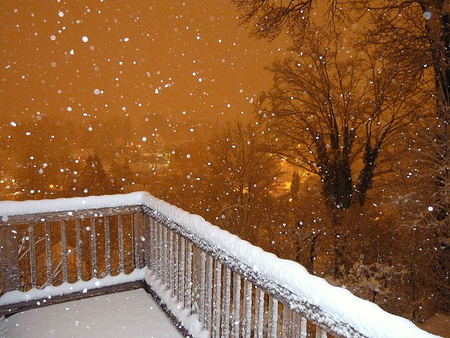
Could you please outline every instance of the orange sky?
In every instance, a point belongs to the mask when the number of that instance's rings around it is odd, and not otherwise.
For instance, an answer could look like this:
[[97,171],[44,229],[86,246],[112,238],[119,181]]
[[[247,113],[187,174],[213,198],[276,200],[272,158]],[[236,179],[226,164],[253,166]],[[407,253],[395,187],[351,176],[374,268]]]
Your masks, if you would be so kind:
[[108,0],[64,1],[24,1],[8,0],[1,3],[0,15],[0,122],[5,123],[38,114],[44,114],[59,119],[78,118],[86,121],[107,116],[138,116],[144,113],[162,112],[174,118],[208,116],[212,118],[233,118],[242,111],[251,115],[250,99],[271,86],[271,75],[262,69],[273,60],[283,56],[284,48],[282,41],[269,42],[253,40],[244,27],[238,27],[237,12],[232,4],[225,0],[193,1],[130,1]]

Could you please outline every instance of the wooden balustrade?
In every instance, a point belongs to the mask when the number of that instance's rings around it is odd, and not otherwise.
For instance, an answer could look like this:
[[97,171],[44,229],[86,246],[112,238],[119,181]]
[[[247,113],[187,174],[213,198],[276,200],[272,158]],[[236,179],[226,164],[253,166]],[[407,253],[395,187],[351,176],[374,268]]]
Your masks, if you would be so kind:
[[65,282],[72,283],[81,280],[87,281],[93,278],[101,278],[107,275],[117,275],[121,273],[129,273],[135,269],[144,268],[144,261],[143,256],[145,252],[142,239],[142,231],[146,228],[142,222],[142,206],[117,208],[75,211],[30,215],[12,216],[0,221],[1,240],[0,253],[0,260],[2,275],[1,282],[1,294],[16,290],[25,292],[33,288],[41,289],[47,286],[57,286]]
[[[152,294],[184,334],[194,337],[319,337],[368,337],[346,322],[323,311],[319,306],[311,304],[286,287],[254,269],[231,252],[226,251],[144,203],[135,205],[6,216],[0,217],[0,267],[1,295],[14,291],[26,292],[32,289],[43,289],[48,286],[57,287],[63,284],[128,274],[140,269],[146,269],[147,275],[143,280],[122,284],[116,288],[106,287],[103,292],[112,292],[129,288],[143,287]],[[36,301],[0,304],[0,315],[8,315],[36,305]],[[64,295],[57,301],[64,301],[101,293],[101,290],[95,293],[84,291],[75,295]],[[200,326],[191,326],[193,316]]]

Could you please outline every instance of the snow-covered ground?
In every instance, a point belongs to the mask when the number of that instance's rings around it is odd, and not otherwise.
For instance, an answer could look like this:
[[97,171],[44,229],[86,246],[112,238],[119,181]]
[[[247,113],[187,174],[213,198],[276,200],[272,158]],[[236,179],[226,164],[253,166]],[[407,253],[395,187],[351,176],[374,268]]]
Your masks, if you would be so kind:
[[142,289],[130,291],[79,300],[26,311],[13,315],[0,324],[4,329],[0,328],[0,336],[6,338],[43,338],[56,337],[60,338],[71,337],[95,338],[102,337],[117,337],[135,338],[139,337],[168,338],[177,338],[182,336],[177,330],[151,297]]

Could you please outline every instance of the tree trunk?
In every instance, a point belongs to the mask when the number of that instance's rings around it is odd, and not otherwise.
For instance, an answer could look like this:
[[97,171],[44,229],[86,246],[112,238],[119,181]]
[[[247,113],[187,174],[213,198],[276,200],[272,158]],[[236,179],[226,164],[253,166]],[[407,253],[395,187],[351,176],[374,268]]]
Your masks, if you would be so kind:
[[333,275],[335,279],[341,278],[344,271],[340,267],[345,267],[344,256],[345,249],[343,247],[343,216],[344,210],[337,209],[332,211],[331,210],[331,215],[332,225],[334,233],[333,244],[334,258]]

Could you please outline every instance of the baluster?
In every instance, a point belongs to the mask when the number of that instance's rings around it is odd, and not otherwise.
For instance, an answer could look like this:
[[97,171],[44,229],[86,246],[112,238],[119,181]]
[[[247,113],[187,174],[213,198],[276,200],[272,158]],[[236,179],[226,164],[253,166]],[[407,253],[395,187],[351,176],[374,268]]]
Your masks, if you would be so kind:
[[146,266],[150,268],[150,264],[152,255],[151,254],[151,250],[153,246],[152,244],[151,225],[151,218],[149,214],[144,213],[144,218],[143,222],[145,240],[144,245],[144,267]]
[[241,277],[237,273],[233,273],[233,283],[234,281],[233,290],[233,317],[232,336],[236,338],[239,338],[240,334],[240,315],[241,293],[240,295],[241,287]]
[[301,322],[302,318],[299,313],[295,312],[296,311],[291,311],[292,321],[292,335],[289,337],[300,337],[301,335]]
[[141,269],[144,265],[144,244],[146,240],[145,236],[144,217],[143,213],[133,213],[132,228],[133,233],[132,238],[133,242],[134,260],[134,269]]
[[196,291],[198,291],[199,313],[199,318],[201,323],[204,324],[205,322],[205,300],[206,278],[206,253],[202,251],[201,250],[200,257],[200,288]]
[[52,260],[52,253],[51,232],[51,224],[48,220],[45,223],[45,237],[46,259],[46,267],[47,281],[45,285],[53,285],[53,281]]
[[193,246],[192,244],[189,240],[187,243],[187,249],[186,256],[187,254],[186,275],[186,291],[185,295],[186,307],[187,309],[191,310],[193,309],[192,296],[193,298],[192,289],[193,281],[192,283],[193,271]]
[[230,317],[231,295],[231,270],[227,267],[225,266],[224,288],[223,305],[223,309],[222,314],[223,312],[222,331],[222,337],[229,337],[230,320],[232,320],[231,315]]
[[213,337],[220,337],[221,310],[222,282],[221,284],[222,278],[222,264],[218,261],[214,259],[215,265],[215,279],[214,284],[215,291],[214,296],[214,300],[213,304],[214,304],[213,314],[214,318],[213,331]]
[[257,317],[255,323],[255,327],[256,337],[261,338],[263,337],[264,323],[264,305],[265,293],[261,290],[258,289],[257,294],[257,299],[256,303],[257,307]]
[[316,326],[316,337],[319,338],[327,338],[327,334],[326,331],[322,330],[320,327]]
[[173,275],[173,295],[177,297],[179,296],[179,290],[180,292],[179,283],[179,235],[175,233],[173,233],[173,252],[174,250],[172,257],[173,265],[172,263]]
[[210,332],[211,330],[212,325],[211,320],[212,320],[211,315],[212,311],[211,306],[213,290],[213,260],[211,256],[207,254],[206,261],[206,285],[204,297],[205,301],[205,319],[204,323],[205,325],[205,329]]
[[97,255],[96,234],[96,225],[95,218],[91,216],[90,221],[90,228],[91,236],[90,234],[91,246],[91,251],[92,271],[92,276],[93,278],[97,277],[98,268],[97,265]]
[[110,218],[109,216],[105,216],[104,220],[105,236],[105,263],[106,275],[110,275],[111,273],[111,244],[110,223]]
[[150,264],[150,268],[153,274],[156,274],[157,272],[158,249],[158,238],[157,225],[156,221],[152,218],[150,220],[150,242],[151,246],[150,247],[151,251],[149,263]]
[[284,304],[283,305],[282,326],[282,330],[281,334],[283,338],[287,338],[294,337],[293,326],[293,312],[289,307],[288,305]]
[[83,268],[82,249],[81,228],[81,219],[77,218],[76,221],[76,240],[77,260],[77,280],[82,280],[83,274]]
[[185,306],[186,306],[185,301],[185,292],[186,292],[184,276],[186,275],[186,240],[182,237],[180,236],[179,264],[179,268],[178,272],[179,276],[178,281],[179,279],[179,293],[178,295],[180,303],[181,303]]
[[244,283],[244,308],[243,329],[243,337],[250,338],[251,336],[252,311],[252,288],[253,286],[249,281],[245,280]]
[[155,263],[156,255],[155,251],[156,243],[156,239],[154,225],[154,219],[149,216],[147,216],[148,232],[148,238],[147,242],[148,246],[148,251],[146,261],[148,267],[152,273],[152,275],[155,271]]
[[19,271],[19,247],[18,230],[17,225],[12,225],[0,226],[0,263],[2,271],[2,279],[3,283],[2,285],[3,289],[0,287],[2,293],[15,290],[21,290]]
[[169,264],[168,243],[168,229],[164,226],[162,226],[162,248],[161,252],[163,260],[162,259],[161,274],[161,278],[163,282],[163,284],[167,286],[168,288],[168,270]]
[[62,270],[63,282],[68,282],[68,259],[67,242],[66,223],[65,219],[60,221],[61,235],[61,240],[62,260]]
[[300,338],[307,338],[307,323],[308,323],[306,318],[302,317],[301,318],[300,334]]
[[269,337],[277,338],[278,320],[278,301],[271,295],[269,295]]
[[157,229],[157,257],[156,264],[157,262],[157,267],[156,269],[158,278],[162,279],[162,274],[163,254],[163,226],[158,222],[156,223]]
[[173,290],[174,292],[174,267],[173,246],[173,232],[170,230],[166,228],[167,234],[167,242],[166,251],[167,249],[166,255],[167,259],[166,274],[168,277],[167,284],[168,288],[171,292],[172,297],[174,295]]
[[125,272],[124,251],[125,251],[124,244],[124,232],[123,219],[123,215],[119,213],[118,218],[118,230],[119,260],[119,269],[120,273],[124,273]]
[[29,225],[28,229],[28,233],[30,240],[30,258],[31,280],[31,287],[33,288],[37,288],[37,265],[36,248],[36,244],[35,231],[36,223],[32,222]]

